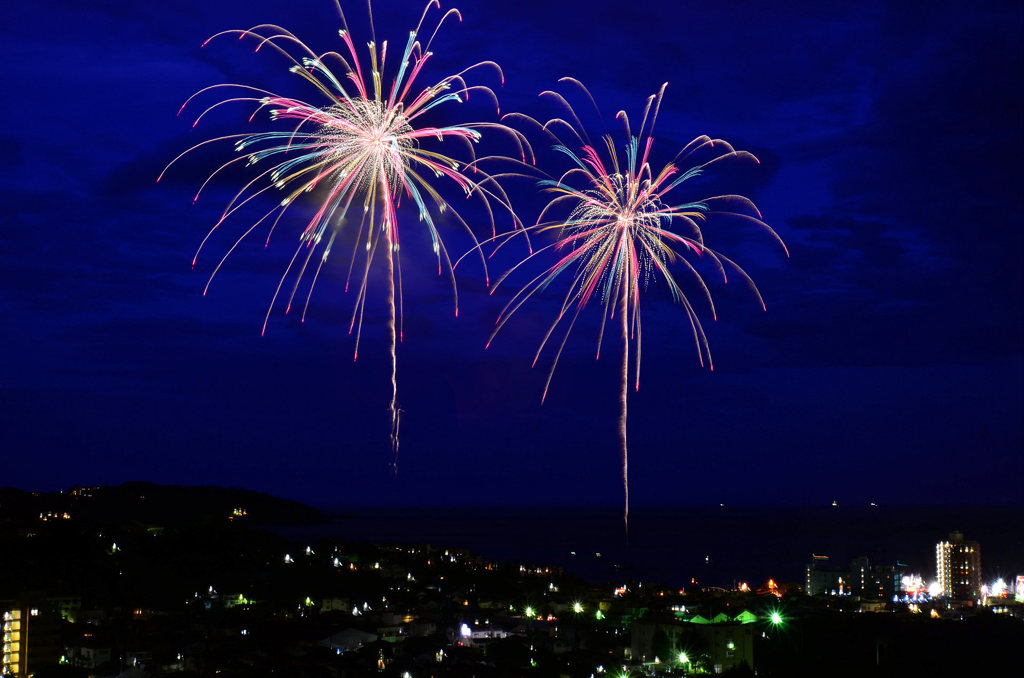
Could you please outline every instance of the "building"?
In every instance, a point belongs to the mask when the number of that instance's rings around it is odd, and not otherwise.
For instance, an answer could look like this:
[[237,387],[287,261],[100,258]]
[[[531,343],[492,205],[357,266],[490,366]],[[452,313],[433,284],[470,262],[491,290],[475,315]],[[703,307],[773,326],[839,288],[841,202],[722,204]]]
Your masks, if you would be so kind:
[[41,666],[56,663],[60,657],[61,647],[60,639],[59,616],[48,614],[45,610],[41,613],[40,608],[23,603],[0,602],[0,620],[2,620],[2,652],[0,652],[0,677],[25,678]]
[[862,599],[871,599],[888,601],[902,592],[901,581],[906,572],[906,565],[898,562],[894,565],[886,565],[874,566],[871,571],[872,575],[868,585],[861,595]]
[[754,665],[753,652],[753,643],[757,617],[743,610],[739,615],[732,617],[723,613],[709,619],[699,615],[689,617],[659,613],[648,613],[630,627],[630,656],[635,660],[646,663],[657,661],[666,666],[688,664],[686,671],[692,671],[695,664],[701,664],[705,670],[718,674],[745,666],[752,670]]
[[69,648],[67,655],[71,664],[80,667],[91,670],[97,669],[104,664],[111,662],[114,657],[112,649],[101,644],[82,644]]
[[325,613],[332,612],[338,612],[347,613],[352,608],[349,600],[345,598],[331,597],[322,599],[320,605],[321,612]]
[[948,541],[939,542],[936,546],[936,559],[937,579],[941,589],[941,595],[951,600],[964,602],[977,600],[980,594],[981,582],[981,560],[979,543],[972,541],[964,541],[963,533],[957,531],[950,533]]
[[26,639],[22,631],[22,610],[16,607],[12,609],[5,605],[0,610],[2,614],[2,631],[3,635],[2,656],[0,660],[0,676],[11,676],[18,677],[24,675],[24,663]]
[[864,600],[888,601],[900,592],[902,576],[906,566],[898,562],[894,565],[880,565],[870,566],[867,556],[859,556],[851,562],[849,591]]
[[851,585],[853,578],[850,570],[831,566],[828,556],[812,555],[812,562],[805,567],[805,593],[810,596],[819,595],[842,595],[851,593]]
[[899,590],[899,583],[905,568],[903,564],[871,566],[867,556],[860,556],[852,560],[848,569],[831,566],[828,556],[812,555],[812,562],[805,567],[805,594],[810,595],[850,595],[869,600],[890,600]]

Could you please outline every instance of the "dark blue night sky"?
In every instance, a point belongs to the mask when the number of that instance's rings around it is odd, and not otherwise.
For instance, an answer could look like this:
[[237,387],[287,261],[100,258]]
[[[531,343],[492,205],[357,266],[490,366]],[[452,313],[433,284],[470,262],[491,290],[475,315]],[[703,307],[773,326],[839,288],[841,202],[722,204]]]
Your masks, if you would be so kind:
[[[444,26],[433,47],[435,79],[486,58],[503,66],[502,112],[553,113],[536,95],[570,75],[588,84],[608,121],[621,108],[638,117],[645,97],[669,82],[655,134],[656,165],[700,133],[721,137],[761,158],[759,168],[725,165],[707,180],[750,195],[790,248],[790,259],[762,232],[731,222],[710,223],[706,239],[749,270],[765,297],[767,314],[742,286],[713,284],[719,321],[693,296],[708,333],[716,370],[700,369],[684,315],[661,283],[646,290],[641,391],[629,401],[632,503],[1017,503],[1024,502],[1022,148],[1023,11],[1020,2],[789,2],[466,2],[458,3],[465,21]],[[544,406],[539,403],[547,370],[529,364],[560,298],[557,289],[528,307],[484,350],[491,326],[515,285],[489,295],[473,262],[457,269],[461,315],[454,319],[450,291],[408,206],[404,231],[405,342],[398,349],[403,442],[397,480],[388,470],[388,376],[382,285],[372,287],[358,363],[346,328],[355,296],[343,290],[348,253],[340,250],[314,295],[306,323],[276,312],[261,339],[263,314],[304,222],[283,223],[266,250],[261,236],[244,242],[202,297],[206,277],[246,223],[215,238],[192,271],[192,255],[238,184],[219,182],[194,206],[191,197],[207,172],[234,155],[229,143],[193,157],[156,185],[162,166],[193,143],[246,126],[247,109],[225,109],[194,129],[175,113],[190,93],[219,81],[292,88],[283,60],[230,39],[199,48],[215,32],[267,22],[286,26],[317,50],[340,49],[335,10],[330,0],[141,3],[130,0],[41,1],[8,8],[0,48],[5,96],[0,193],[0,346],[0,486],[45,489],[130,480],[242,486],[321,504],[620,504],[617,432],[618,345],[611,335],[600,361],[593,361],[598,307],[574,330]],[[375,2],[377,36],[401,43],[420,16],[421,2]],[[342,0],[358,44],[368,40],[365,5]],[[520,213],[533,221],[541,204],[529,182],[517,183]],[[494,114],[472,103],[447,109],[456,123]],[[492,276],[502,273],[523,251],[493,261]],[[456,253],[469,243],[453,229],[445,239]]]

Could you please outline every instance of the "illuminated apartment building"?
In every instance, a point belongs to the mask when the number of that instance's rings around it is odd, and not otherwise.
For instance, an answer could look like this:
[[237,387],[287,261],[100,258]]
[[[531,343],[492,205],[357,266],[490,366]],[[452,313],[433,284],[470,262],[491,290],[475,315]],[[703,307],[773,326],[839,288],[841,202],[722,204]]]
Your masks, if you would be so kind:
[[980,545],[975,541],[964,541],[962,532],[951,532],[948,541],[939,542],[936,546],[936,557],[937,579],[942,591],[941,595],[951,600],[964,601],[973,601],[980,596],[981,577]]
[[61,651],[59,617],[51,614],[41,614],[39,608],[8,601],[0,601],[0,618],[2,622],[2,653],[0,657],[0,675],[4,678],[26,678],[44,665],[57,663]]
[[3,635],[2,656],[0,660],[0,676],[8,676],[19,677],[23,675],[25,651],[22,629],[22,611],[18,608],[8,610],[8,606],[0,606],[0,613],[2,613],[2,631]]

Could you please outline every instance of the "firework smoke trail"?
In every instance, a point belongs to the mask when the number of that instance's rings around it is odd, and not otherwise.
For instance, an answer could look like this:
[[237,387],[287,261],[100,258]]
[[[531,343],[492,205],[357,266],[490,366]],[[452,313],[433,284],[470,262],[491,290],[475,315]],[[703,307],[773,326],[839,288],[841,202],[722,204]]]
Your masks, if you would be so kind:
[[[339,233],[354,230],[352,259],[345,288],[349,289],[354,263],[360,251],[365,255],[348,332],[355,332],[353,356],[357,359],[371,265],[380,247],[386,260],[388,328],[391,365],[391,466],[397,470],[399,417],[397,394],[397,345],[402,339],[402,313],[400,243],[397,214],[403,195],[413,201],[420,221],[426,225],[440,276],[447,269],[453,290],[454,314],[459,315],[453,266],[437,229],[436,215],[446,214],[477,242],[466,221],[437,190],[433,180],[451,182],[469,198],[475,196],[488,215],[492,237],[496,232],[492,202],[498,203],[511,217],[513,231],[522,226],[498,180],[503,174],[491,174],[481,166],[492,161],[533,162],[532,151],[523,134],[500,123],[478,122],[444,126],[425,125],[421,116],[442,105],[464,102],[474,92],[497,105],[497,97],[488,86],[467,84],[466,75],[481,68],[493,69],[503,81],[500,68],[493,61],[480,62],[427,86],[416,85],[431,54],[430,45],[447,18],[462,19],[456,8],[442,13],[425,44],[418,37],[432,9],[441,10],[438,0],[430,0],[396,60],[388,61],[388,42],[377,43],[369,4],[371,39],[366,45],[369,64],[360,55],[338,2],[343,50],[317,54],[286,29],[270,24],[222,32],[207,40],[230,35],[254,41],[256,53],[266,48],[285,58],[291,72],[313,88],[324,103],[317,105],[248,85],[224,84],[204,88],[188,99],[179,112],[198,98],[227,89],[232,94],[202,109],[193,126],[221,105],[240,103],[253,107],[249,122],[262,112],[283,129],[232,134],[203,141],[179,155],[161,173],[158,182],[176,161],[205,145],[231,141],[240,155],[217,168],[200,187],[193,201],[217,175],[239,165],[270,164],[240,189],[200,244],[193,266],[206,243],[227,219],[248,206],[258,205],[277,192],[277,204],[244,231],[215,265],[203,293],[233,250],[260,225],[269,224],[267,241],[290,207],[305,193],[313,193],[314,214],[299,235],[298,245],[273,294],[263,322],[263,332],[290,275],[293,280],[284,311],[289,313],[311,263],[315,263],[301,313],[304,322],[313,290]],[[506,135],[517,150],[518,160],[500,156],[477,157],[473,149],[486,128]],[[460,161],[433,148],[448,141],[464,146],[468,160]],[[486,276],[486,261],[481,252],[480,259]]]
[[[713,369],[707,339],[697,314],[668,267],[677,263],[689,272],[717,320],[711,294],[703,277],[683,256],[683,252],[706,258],[727,283],[727,269],[735,271],[765,308],[760,293],[748,275],[730,259],[706,246],[700,225],[711,215],[724,215],[753,224],[767,231],[786,249],[778,235],[764,221],[752,201],[739,195],[719,195],[677,204],[670,195],[680,184],[697,177],[708,167],[728,159],[758,161],[751,153],[736,150],[725,141],[702,136],[687,144],[671,162],[655,172],[651,165],[652,133],[666,86],[647,99],[638,133],[632,133],[624,110],[615,115],[624,124],[627,141],[621,153],[610,134],[603,135],[600,145],[591,142],[579,117],[562,94],[544,91],[569,113],[542,124],[522,114],[506,115],[537,126],[555,142],[554,149],[569,158],[573,166],[557,179],[540,182],[554,196],[542,210],[535,224],[525,229],[524,233],[557,230],[556,241],[531,253],[498,280],[491,293],[521,266],[552,249],[557,261],[519,289],[501,312],[488,345],[509,319],[534,295],[548,287],[563,271],[575,270],[557,316],[542,339],[534,357],[534,365],[558,327],[565,321],[562,339],[554,354],[542,395],[543,403],[565,344],[581,311],[596,295],[604,308],[596,350],[599,358],[605,323],[619,309],[623,347],[619,432],[621,442],[625,529],[628,537],[629,495],[627,428],[628,387],[631,341],[634,345],[635,390],[639,388],[641,331],[640,316],[640,292],[652,278],[662,278],[689,320],[700,364]],[[576,79],[564,78],[559,82],[568,82],[579,88],[598,112],[589,91]],[[569,211],[567,216],[544,220],[560,209]],[[676,162],[694,162],[688,170],[680,172]],[[514,239],[515,231],[499,242],[498,249]]]

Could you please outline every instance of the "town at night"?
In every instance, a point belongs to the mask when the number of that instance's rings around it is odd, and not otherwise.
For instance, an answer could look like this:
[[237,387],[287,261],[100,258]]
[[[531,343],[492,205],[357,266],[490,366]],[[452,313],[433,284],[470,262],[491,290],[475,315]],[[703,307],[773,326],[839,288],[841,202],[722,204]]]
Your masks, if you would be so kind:
[[[1024,633],[1024,574],[992,578],[991,573],[1022,570],[1021,547],[999,532],[987,532],[991,552],[962,532],[940,536],[930,560],[877,560],[863,553],[843,561],[820,552],[777,565],[776,577],[737,578],[755,567],[713,568],[708,561],[730,554],[729,548],[688,562],[645,562],[639,552],[672,554],[657,535],[638,535],[632,556],[583,550],[589,535],[566,537],[557,564],[492,555],[509,552],[500,532],[482,541],[474,518],[449,518],[453,543],[477,541],[485,552],[431,543],[378,543],[344,538],[353,522],[374,520],[351,512],[331,516],[302,504],[242,490],[133,483],[112,487],[76,487],[57,493],[0,492],[0,538],[5,555],[0,570],[5,676],[164,676],[555,676],[793,676],[1003,675]],[[864,510],[829,507],[837,524],[855,526],[868,521]],[[911,530],[897,548],[910,555],[929,538]],[[408,514],[405,530],[423,529],[423,520]],[[686,533],[687,512],[676,511],[677,530]],[[748,526],[736,525],[735,541],[751,534]],[[661,581],[644,576],[660,566],[666,574]],[[1022,519],[1018,509],[1006,512],[1008,521]]]

